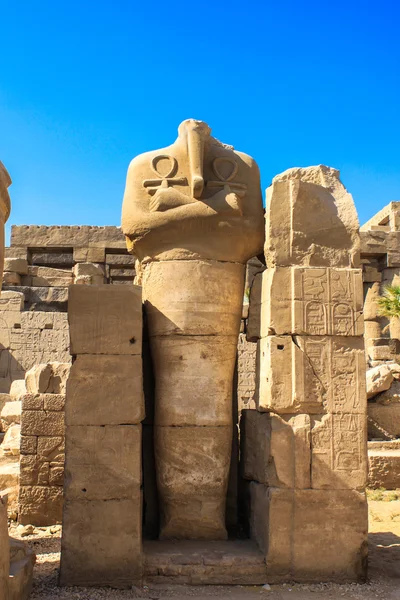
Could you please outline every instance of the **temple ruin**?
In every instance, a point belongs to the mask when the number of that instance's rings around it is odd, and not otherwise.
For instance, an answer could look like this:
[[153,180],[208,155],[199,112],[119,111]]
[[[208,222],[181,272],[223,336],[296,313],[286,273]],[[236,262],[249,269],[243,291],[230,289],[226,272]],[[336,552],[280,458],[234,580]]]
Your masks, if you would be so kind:
[[[128,587],[145,583],[222,584],[256,585],[267,582],[364,581],[367,575],[367,486],[400,487],[400,330],[398,320],[379,317],[376,301],[387,283],[400,283],[400,203],[392,202],[360,228],[352,197],[342,184],[337,170],[324,166],[290,169],[272,179],[263,208],[258,167],[250,157],[214,139],[207,124],[189,119],[181,124],[173,145],[135,157],[128,170],[121,227],[12,226],[10,246],[4,250],[3,286],[0,301],[0,494],[8,494],[8,516],[25,525],[63,524],[60,585]],[[0,582],[9,568],[0,563]],[[5,543],[0,522],[0,546]]]

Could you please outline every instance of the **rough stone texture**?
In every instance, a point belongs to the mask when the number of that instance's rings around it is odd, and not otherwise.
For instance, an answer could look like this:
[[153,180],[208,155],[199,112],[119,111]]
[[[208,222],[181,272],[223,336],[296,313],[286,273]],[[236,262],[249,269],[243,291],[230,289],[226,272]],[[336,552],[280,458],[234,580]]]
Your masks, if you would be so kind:
[[379,394],[389,389],[394,379],[392,369],[387,365],[381,365],[367,370],[366,375],[366,380],[367,398],[370,399]]
[[42,364],[36,365],[26,373],[26,391],[30,394],[46,393],[61,394],[65,394],[66,389],[66,385],[69,375],[71,367],[70,363],[64,363],[54,362],[52,363]]
[[232,421],[232,393],[233,379],[237,350],[237,337],[232,335],[228,336],[217,335],[185,336],[166,335],[150,339],[153,362],[153,367],[156,374],[156,405],[155,424],[165,426],[215,426],[230,425]]
[[60,585],[125,587],[130,589],[133,584],[140,584],[142,572],[141,537],[141,493],[138,489],[136,494],[128,499],[84,500],[73,499],[66,495],[64,511],[64,527],[62,539],[60,574]]
[[221,427],[155,427],[155,453],[157,473],[157,480],[160,499],[161,520],[160,539],[226,539],[227,535],[225,525],[225,506],[230,460],[230,452],[232,441],[232,426]]
[[385,405],[379,403],[369,402],[368,405],[368,416],[393,437],[397,437],[400,436],[400,403],[396,402]]
[[242,409],[254,409],[256,406],[255,402],[256,378],[257,344],[246,340],[246,334],[240,332],[239,337],[237,351],[237,389],[238,409],[239,415]]
[[339,581],[364,580],[367,556],[367,505],[365,494],[352,490],[300,490],[278,489],[250,482],[250,502],[252,507],[251,534],[263,550],[267,552],[267,580],[271,582],[288,581]]
[[113,287],[103,286],[71,286],[69,316],[71,327],[71,353],[77,354],[67,386],[66,411],[66,449],[62,544],[61,551],[60,584],[64,586],[81,585],[128,587],[141,583],[142,573],[142,449],[141,426],[139,422],[144,416],[144,401],[142,389],[142,314],[141,291],[138,287]]
[[368,487],[374,489],[383,488],[387,490],[396,490],[400,488],[400,440],[386,442],[368,442],[368,461],[369,465],[368,480]]
[[118,286],[114,288],[107,286],[81,286],[77,285],[70,288],[69,311],[71,354],[104,354],[129,355],[141,353],[142,337],[142,323],[141,290],[138,286]]
[[19,424],[21,421],[21,401],[11,401],[5,403],[1,412],[0,417],[1,426],[3,432],[6,432],[11,425],[15,424]]
[[211,137],[208,125],[200,121],[186,120],[179,126],[177,139],[171,146],[137,156],[131,163],[128,172],[122,214],[122,229],[128,240],[129,247],[140,260],[206,259],[242,263],[259,253],[263,242],[263,211],[258,166],[252,158],[223,145]]
[[330,412],[347,412],[366,413],[365,394],[365,363],[363,337],[331,336],[269,336],[261,339],[259,343],[260,369],[258,375],[257,403],[260,410],[274,410],[279,413],[305,412],[318,414],[326,410]]
[[310,267],[320,266],[335,267],[358,267],[360,250],[359,227],[357,213],[351,196],[344,187],[339,178],[339,170],[321,165],[316,167],[290,169],[275,177],[272,184],[267,190],[267,198],[268,214],[266,231],[265,254],[267,267],[300,265]]
[[21,428],[19,424],[14,424],[9,427],[5,435],[1,444],[1,450],[4,456],[19,456],[20,452],[20,432]]
[[15,401],[20,400],[22,396],[26,394],[27,391],[25,382],[24,378],[20,380],[15,380],[11,383],[10,390],[9,395],[10,393],[10,398]]
[[223,585],[260,585],[266,582],[266,568],[264,556],[252,541],[246,540],[224,541],[208,541],[204,542],[183,540],[185,541],[167,541],[145,542],[145,570],[146,582],[155,584],[180,585],[202,585],[206,584]]
[[358,336],[363,334],[362,310],[363,306],[361,269],[350,269],[285,267],[268,269],[258,276],[258,282],[261,277],[261,305],[260,309],[261,319],[259,336],[292,334],[301,335],[325,335]]
[[144,418],[143,384],[142,380],[141,357],[128,355],[121,356],[89,355],[78,355],[72,366],[67,387],[68,399],[65,416],[67,425],[117,425],[121,423],[130,424],[140,423]]
[[52,393],[25,394],[22,399],[20,461],[20,481],[18,519],[20,523],[41,526],[50,525],[62,522],[62,510],[65,449],[65,432],[64,419],[65,395]]
[[8,600],[28,600],[31,592],[33,581],[33,569],[36,559],[34,552],[22,541],[10,538],[10,560],[9,593]]

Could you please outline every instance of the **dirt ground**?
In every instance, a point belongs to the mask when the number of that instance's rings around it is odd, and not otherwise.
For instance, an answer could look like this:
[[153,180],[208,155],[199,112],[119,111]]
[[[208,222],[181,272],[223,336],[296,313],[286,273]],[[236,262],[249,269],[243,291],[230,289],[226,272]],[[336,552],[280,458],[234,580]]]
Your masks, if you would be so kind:
[[[400,500],[391,500],[394,495],[388,492],[379,494],[380,500],[369,499],[369,581],[365,584],[338,585],[334,584],[324,584],[302,585],[296,584],[272,585],[270,590],[265,590],[260,586],[234,586],[230,587],[210,586],[193,587],[189,586],[160,586],[137,588],[130,590],[114,590],[107,588],[94,589],[90,588],[57,588],[57,579],[60,554],[60,532],[50,533],[49,528],[43,530],[35,529],[34,534],[23,538],[34,550],[37,556],[34,574],[34,584],[31,600],[124,600],[141,597],[151,600],[173,597],[177,600],[184,600],[195,597],[199,600],[215,596],[235,600],[254,600],[262,598],[274,600],[325,600],[329,599],[340,600],[371,600],[377,598],[383,600],[400,600]],[[10,526],[10,536],[20,537],[15,525]]]

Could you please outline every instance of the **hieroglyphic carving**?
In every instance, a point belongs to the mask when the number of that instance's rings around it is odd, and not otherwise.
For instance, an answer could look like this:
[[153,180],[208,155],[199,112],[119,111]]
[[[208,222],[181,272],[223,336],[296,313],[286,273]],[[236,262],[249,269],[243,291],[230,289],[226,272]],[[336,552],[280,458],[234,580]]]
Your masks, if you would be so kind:
[[362,321],[360,317],[362,309],[362,275],[360,269],[308,268],[293,268],[294,327],[294,331],[302,330],[310,335],[358,335],[362,333]]
[[338,489],[349,487],[354,489],[366,487],[366,438],[365,415],[344,413],[326,415],[313,418],[312,439],[312,467],[311,471],[312,481],[312,487],[317,489],[330,488]]

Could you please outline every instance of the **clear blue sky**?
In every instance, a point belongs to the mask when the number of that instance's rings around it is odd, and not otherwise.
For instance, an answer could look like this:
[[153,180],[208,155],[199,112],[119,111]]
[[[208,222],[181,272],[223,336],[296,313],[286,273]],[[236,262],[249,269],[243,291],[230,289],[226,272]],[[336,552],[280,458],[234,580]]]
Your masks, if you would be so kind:
[[208,121],[216,137],[255,157],[261,169],[263,189],[274,175],[288,168],[323,163],[340,169],[344,183],[353,195],[362,223],[390,200],[400,200],[400,6],[398,2],[324,1],[179,0],[49,1],[5,0],[1,1],[0,68],[0,156],[13,178],[11,224],[118,224],[127,166],[135,155],[173,142],[179,122],[191,117]]

